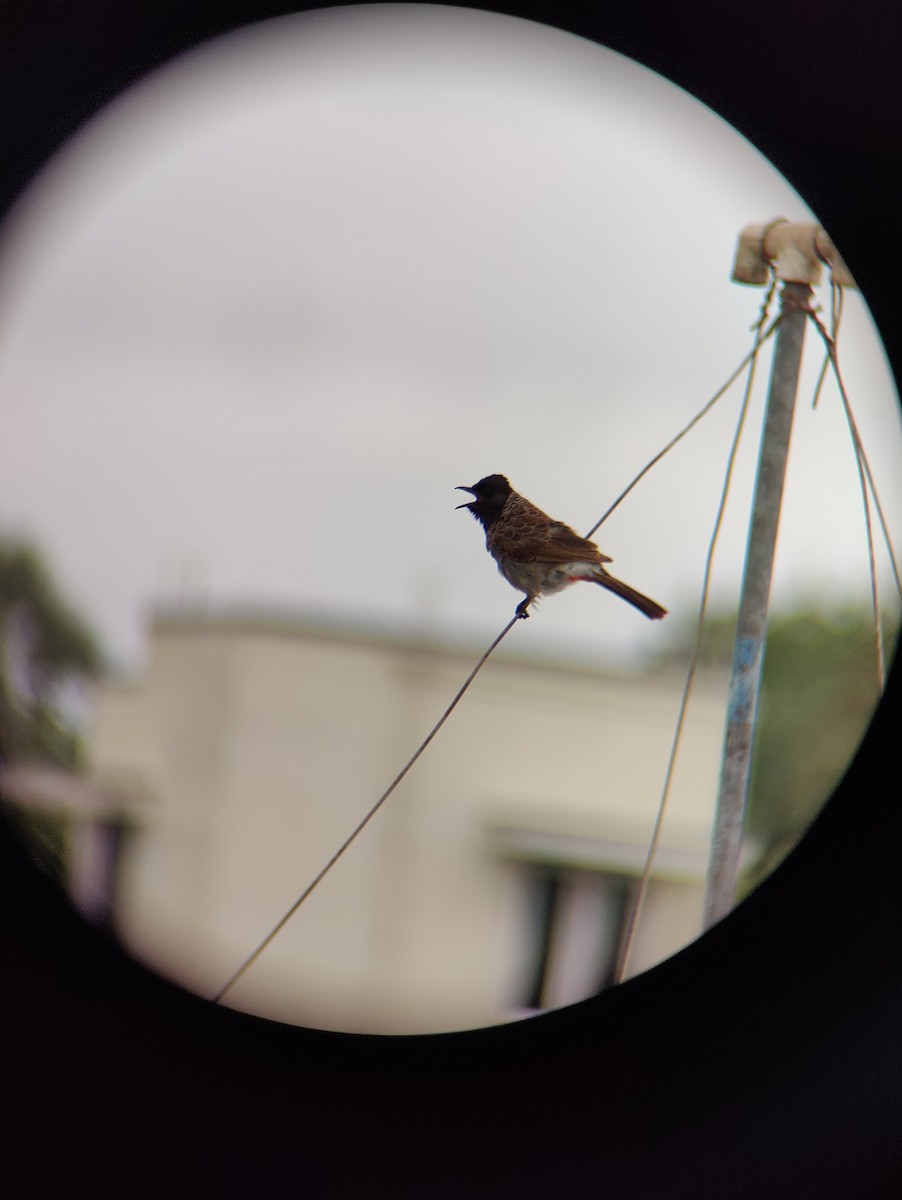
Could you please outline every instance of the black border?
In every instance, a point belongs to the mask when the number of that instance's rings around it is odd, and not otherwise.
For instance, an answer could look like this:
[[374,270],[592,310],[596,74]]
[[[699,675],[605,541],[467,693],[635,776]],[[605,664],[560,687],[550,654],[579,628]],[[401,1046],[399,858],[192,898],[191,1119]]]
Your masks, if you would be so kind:
[[[717,929],[647,975],[575,1007],[505,1028],[429,1037],[370,1038],[289,1028],[213,1007],[148,974],[87,928],[6,837],[0,843],[2,1003],[0,1029],[0,1185],[9,1197],[226,1197],[565,1198],[881,1197],[902,1194],[902,970],[899,949],[899,787],[896,769],[900,683],[898,665],[861,752],[825,811],[781,869]],[[591,37],[659,71],[713,107],[761,149],[810,203],[843,252],[871,306],[894,366],[898,369],[899,183],[902,173],[902,7],[892,2],[765,0],[754,7],[633,1],[580,9],[544,3],[491,6]],[[100,105],[169,56],[219,32],[292,9],[259,0],[9,0],[0,13],[0,156],[4,208],[50,154]]]

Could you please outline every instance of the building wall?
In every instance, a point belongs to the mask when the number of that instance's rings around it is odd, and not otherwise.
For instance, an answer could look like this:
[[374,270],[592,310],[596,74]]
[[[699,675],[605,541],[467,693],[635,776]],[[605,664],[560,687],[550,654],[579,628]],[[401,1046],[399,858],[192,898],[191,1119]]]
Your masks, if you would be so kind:
[[[545,1004],[565,1003],[587,993],[601,942],[616,936],[621,893],[641,870],[666,769],[682,681],[608,677],[595,671],[522,662],[496,655],[409,774],[321,884],[228,995],[228,1003],[286,1021],[379,1033],[448,1029],[498,1022],[522,1011],[539,939],[547,937]],[[450,701],[479,655],[408,641],[257,619],[181,615],[155,621],[146,676],[130,684],[107,685],[99,696],[90,748],[96,773],[132,796],[138,828],[123,856],[118,912],[123,935],[139,957],[202,994],[214,994],[281,917],[388,786]],[[723,683],[698,690],[680,756],[656,869],[630,965],[638,972],[697,936],[723,728]]]

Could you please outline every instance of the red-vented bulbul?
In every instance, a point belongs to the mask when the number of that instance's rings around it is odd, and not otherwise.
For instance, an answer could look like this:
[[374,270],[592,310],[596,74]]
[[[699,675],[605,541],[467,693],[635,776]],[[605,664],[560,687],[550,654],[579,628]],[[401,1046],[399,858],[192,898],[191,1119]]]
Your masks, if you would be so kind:
[[599,551],[596,545],[562,523],[554,520],[512,489],[507,477],[493,473],[473,485],[456,488],[473,494],[473,501],[457,507],[468,509],[486,530],[486,547],[498,564],[499,571],[512,586],[526,594],[517,608],[516,616],[528,618],[527,606],[539,595],[553,594],[578,581],[593,582],[613,592],[653,620],[662,619],[668,611],[657,603],[610,575],[602,564],[613,560]]

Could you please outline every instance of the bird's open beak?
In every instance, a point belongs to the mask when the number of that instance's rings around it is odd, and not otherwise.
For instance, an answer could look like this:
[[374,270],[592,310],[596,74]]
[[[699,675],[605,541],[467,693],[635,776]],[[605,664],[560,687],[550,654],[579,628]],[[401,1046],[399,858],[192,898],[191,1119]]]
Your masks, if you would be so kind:
[[[475,492],[474,488],[464,485],[459,485],[453,490],[462,490],[475,496]],[[469,508],[471,503],[465,503],[457,506],[456,509],[465,508]]]

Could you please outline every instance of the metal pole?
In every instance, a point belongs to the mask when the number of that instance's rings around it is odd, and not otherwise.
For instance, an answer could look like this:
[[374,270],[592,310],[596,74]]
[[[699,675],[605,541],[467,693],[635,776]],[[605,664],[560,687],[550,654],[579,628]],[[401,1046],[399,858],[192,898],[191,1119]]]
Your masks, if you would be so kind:
[[704,909],[704,928],[708,928],[728,913],[733,906],[747,799],[773,564],[808,306],[813,291],[807,283],[785,282],[781,296],[781,317],[774,354],[761,444],[753,509],[750,523],[728,701],[723,759]]

